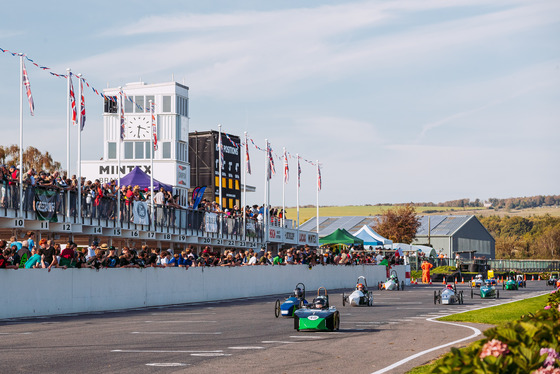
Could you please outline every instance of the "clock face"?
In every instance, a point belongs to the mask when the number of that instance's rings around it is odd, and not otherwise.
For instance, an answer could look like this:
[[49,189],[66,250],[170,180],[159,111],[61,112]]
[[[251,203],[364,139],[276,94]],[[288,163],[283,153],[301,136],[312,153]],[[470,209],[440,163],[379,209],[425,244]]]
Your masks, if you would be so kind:
[[148,116],[132,116],[127,119],[125,134],[127,138],[132,139],[150,139],[150,130],[151,124]]

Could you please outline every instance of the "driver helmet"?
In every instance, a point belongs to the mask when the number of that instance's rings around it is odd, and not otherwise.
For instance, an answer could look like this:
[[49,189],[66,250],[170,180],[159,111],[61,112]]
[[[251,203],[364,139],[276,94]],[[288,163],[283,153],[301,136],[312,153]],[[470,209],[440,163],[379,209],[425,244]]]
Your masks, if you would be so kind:
[[321,309],[325,307],[326,303],[326,302],[323,298],[319,298],[315,300],[315,306],[317,309]]
[[450,284],[448,284],[447,287],[447,289],[453,289],[453,286]]
[[395,274],[391,274],[390,279],[396,279],[397,278]]
[[297,287],[294,291],[294,293],[295,297],[300,298],[302,297],[303,293],[300,287]]
[[358,283],[356,287],[357,290],[359,290],[363,291],[364,289],[364,285],[362,283]]

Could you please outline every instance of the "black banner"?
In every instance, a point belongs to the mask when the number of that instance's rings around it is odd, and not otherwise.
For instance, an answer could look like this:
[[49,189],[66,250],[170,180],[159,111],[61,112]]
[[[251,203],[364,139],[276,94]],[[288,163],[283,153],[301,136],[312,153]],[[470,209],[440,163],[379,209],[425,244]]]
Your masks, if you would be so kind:
[[35,204],[37,216],[38,220],[54,222],[58,222],[56,211],[57,192],[52,190],[46,190],[39,188],[35,190]]

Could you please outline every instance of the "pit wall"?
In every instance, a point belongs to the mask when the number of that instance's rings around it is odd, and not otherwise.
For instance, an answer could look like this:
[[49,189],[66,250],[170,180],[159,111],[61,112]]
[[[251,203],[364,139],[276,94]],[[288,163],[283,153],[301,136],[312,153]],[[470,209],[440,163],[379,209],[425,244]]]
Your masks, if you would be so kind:
[[[312,299],[320,286],[329,289],[351,289],[355,286],[358,276],[365,276],[370,289],[376,289],[379,281],[385,281],[387,277],[386,266],[368,265],[340,266],[316,266],[311,269],[303,265],[291,265],[289,266],[263,266],[195,268],[149,268],[143,269],[129,268],[107,269],[52,269],[50,273],[45,269],[0,270],[0,283],[3,287],[3,301],[0,305],[0,319],[114,310],[207,301],[212,301],[280,294],[288,295],[299,281],[306,286],[307,298]],[[410,271],[410,265],[399,265],[391,268],[397,272],[399,280],[405,280],[405,274]],[[408,278],[405,284],[409,284]]]

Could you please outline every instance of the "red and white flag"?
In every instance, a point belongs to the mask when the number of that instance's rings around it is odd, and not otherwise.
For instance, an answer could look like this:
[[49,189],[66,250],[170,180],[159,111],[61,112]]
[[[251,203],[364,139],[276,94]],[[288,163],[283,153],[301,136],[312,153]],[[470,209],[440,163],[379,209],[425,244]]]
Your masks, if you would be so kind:
[[289,180],[289,167],[288,163],[287,154],[285,150],[284,151],[284,156],[283,154],[284,160],[284,183],[287,184]]
[[272,153],[272,150],[269,144],[267,144],[267,154],[268,160],[267,175],[267,179],[270,180],[275,174],[275,168],[274,161]]
[[83,83],[81,77],[79,80],[81,96],[80,109],[81,122],[80,131],[83,131],[83,129],[85,125],[86,120],[85,101],[83,90]]
[[73,125],[77,125],[77,115],[75,97],[73,86],[72,79],[71,80],[72,73],[69,73],[68,77],[70,90],[69,94],[71,106],[72,116],[72,121]]
[[22,68],[23,82],[22,82],[26,90],[26,92],[28,99],[30,110],[31,115],[33,116],[34,114],[34,103],[32,95],[30,88],[30,83],[28,78],[27,71],[23,62],[22,60]]
[[250,158],[249,156],[248,143],[246,138],[245,142],[245,146],[246,160],[246,172],[249,174],[251,174]]
[[122,90],[119,94],[120,114],[119,112],[120,120],[120,135],[121,141],[124,140],[125,132],[125,128],[124,111],[123,98],[122,100],[123,94]]
[[155,117],[155,110],[154,105],[155,105],[152,101],[150,108],[151,118],[151,122],[153,138],[153,147],[154,151],[157,150],[157,129]]

